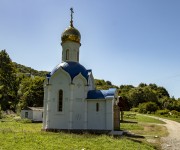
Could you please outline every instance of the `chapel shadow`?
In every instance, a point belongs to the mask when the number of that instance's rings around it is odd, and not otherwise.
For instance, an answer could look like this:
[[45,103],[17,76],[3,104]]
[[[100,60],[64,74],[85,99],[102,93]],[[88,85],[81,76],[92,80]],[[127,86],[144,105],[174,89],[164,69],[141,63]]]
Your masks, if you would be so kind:
[[139,122],[135,121],[124,120],[120,120],[120,123],[132,123],[137,124]]
[[[127,131],[123,133],[124,136],[132,138],[140,138],[144,139],[145,137],[141,135],[136,134],[128,132],[129,131]],[[138,141],[138,140],[137,139],[137,141]]]

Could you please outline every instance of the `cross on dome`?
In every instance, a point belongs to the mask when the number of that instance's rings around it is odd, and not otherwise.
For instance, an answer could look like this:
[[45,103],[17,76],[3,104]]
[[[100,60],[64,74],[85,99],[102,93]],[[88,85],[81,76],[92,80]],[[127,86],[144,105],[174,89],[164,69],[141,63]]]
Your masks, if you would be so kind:
[[81,34],[80,33],[73,25],[73,12],[74,14],[73,8],[70,8],[70,13],[71,11],[70,17],[71,15],[70,26],[66,29],[64,29],[66,30],[62,33],[61,38],[62,43],[61,44],[67,41],[71,41],[81,44],[80,42],[81,38]]
[[70,26],[73,27],[73,14],[74,12],[72,6],[70,9],[71,13],[71,17]]

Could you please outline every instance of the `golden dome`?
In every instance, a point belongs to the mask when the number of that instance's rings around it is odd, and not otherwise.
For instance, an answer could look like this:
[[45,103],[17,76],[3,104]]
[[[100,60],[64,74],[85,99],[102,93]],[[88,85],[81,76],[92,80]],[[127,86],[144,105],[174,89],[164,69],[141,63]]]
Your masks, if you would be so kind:
[[74,25],[72,25],[66,29],[62,34],[61,37],[62,43],[66,41],[71,41],[75,42],[80,43],[81,37],[80,33],[77,29],[72,26]]

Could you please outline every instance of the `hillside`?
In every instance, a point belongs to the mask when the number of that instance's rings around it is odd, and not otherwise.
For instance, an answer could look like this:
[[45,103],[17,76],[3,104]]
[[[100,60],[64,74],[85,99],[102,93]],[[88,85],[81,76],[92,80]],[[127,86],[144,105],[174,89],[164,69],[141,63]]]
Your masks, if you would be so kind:
[[18,73],[29,74],[30,76],[30,74],[34,76],[36,76],[45,77],[48,72],[49,71],[38,71],[30,67],[25,66],[17,63],[15,62],[12,63],[14,64],[16,68]]

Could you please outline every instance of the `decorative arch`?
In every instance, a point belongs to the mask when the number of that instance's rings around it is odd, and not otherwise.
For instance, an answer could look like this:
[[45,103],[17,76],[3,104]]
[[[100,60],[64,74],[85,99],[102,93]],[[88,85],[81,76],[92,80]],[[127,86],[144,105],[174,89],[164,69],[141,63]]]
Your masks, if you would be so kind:
[[63,74],[67,77],[69,85],[71,82],[71,76],[68,74],[70,73],[68,73],[63,69],[61,67],[51,76],[50,80],[52,82],[51,80],[55,80],[53,79],[57,77],[59,78],[58,74],[61,73]]
[[88,84],[86,79],[80,72],[78,75],[73,78],[72,82],[75,83],[75,80],[80,79],[78,78],[82,79],[82,80],[85,86],[86,85]]

